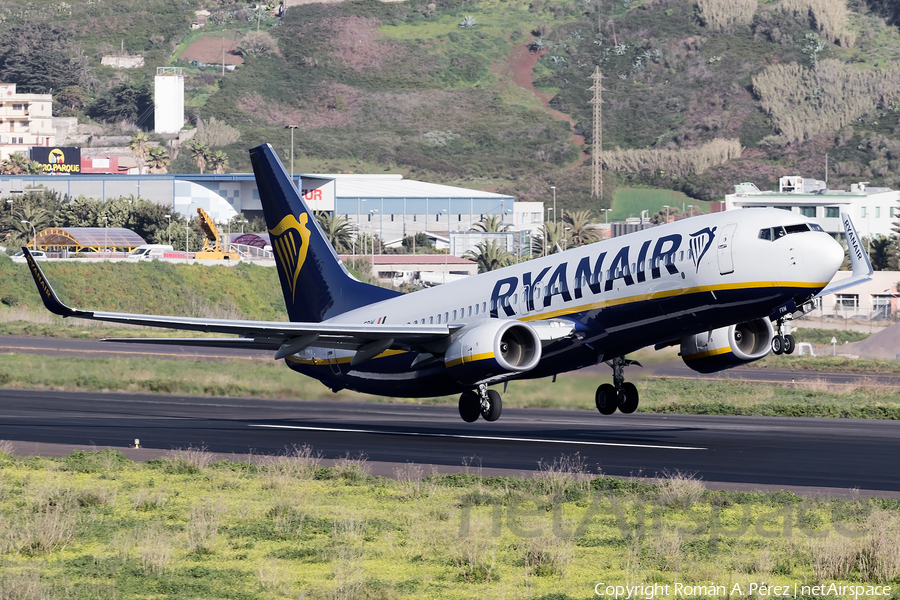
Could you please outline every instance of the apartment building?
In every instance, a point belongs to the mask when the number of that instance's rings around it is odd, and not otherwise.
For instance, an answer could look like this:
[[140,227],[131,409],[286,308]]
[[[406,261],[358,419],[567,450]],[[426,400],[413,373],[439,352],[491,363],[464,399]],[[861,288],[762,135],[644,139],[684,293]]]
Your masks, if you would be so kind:
[[7,158],[15,152],[27,154],[32,146],[54,146],[56,142],[56,134],[52,118],[52,94],[17,94],[15,83],[0,83],[0,160]]

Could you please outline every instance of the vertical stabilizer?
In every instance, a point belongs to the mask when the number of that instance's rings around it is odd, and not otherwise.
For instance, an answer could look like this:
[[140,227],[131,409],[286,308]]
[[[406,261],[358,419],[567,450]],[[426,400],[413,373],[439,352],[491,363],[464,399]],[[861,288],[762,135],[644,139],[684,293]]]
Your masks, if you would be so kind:
[[281,162],[269,143],[251,149],[250,154],[262,206],[290,320],[296,322],[319,322],[356,308],[397,296],[397,292],[363,283],[353,278],[340,262],[336,253],[320,228],[314,216],[291,181]]

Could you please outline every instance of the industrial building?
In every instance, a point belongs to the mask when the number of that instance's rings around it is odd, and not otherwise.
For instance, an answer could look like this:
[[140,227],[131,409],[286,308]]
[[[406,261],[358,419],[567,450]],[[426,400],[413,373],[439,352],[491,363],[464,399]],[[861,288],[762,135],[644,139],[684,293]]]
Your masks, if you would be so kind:
[[778,208],[801,214],[814,220],[826,231],[835,236],[843,235],[843,227],[840,217],[840,212],[847,212],[851,217],[861,237],[891,236],[900,197],[900,192],[890,188],[869,186],[869,182],[852,183],[849,191],[827,189],[827,182],[796,176],[780,177],[778,191],[761,191],[752,183],[735,184],[735,193],[726,195],[724,206],[725,210],[760,207]]
[[[294,179],[311,209],[343,215],[361,231],[386,241],[421,232],[430,232],[448,238],[451,232],[469,231],[473,225],[489,216],[501,216],[515,231],[536,232],[543,226],[543,204],[538,202],[515,202],[512,196],[406,179],[399,175],[337,175],[295,175]],[[193,214],[197,207],[203,208],[217,223],[226,222],[240,212],[250,218],[262,215],[257,186],[253,174],[162,174],[122,175],[81,173],[76,175],[0,175],[0,196],[6,197],[41,189],[49,189],[71,197],[86,196],[104,200],[132,196],[144,198],[172,208],[173,213]]]

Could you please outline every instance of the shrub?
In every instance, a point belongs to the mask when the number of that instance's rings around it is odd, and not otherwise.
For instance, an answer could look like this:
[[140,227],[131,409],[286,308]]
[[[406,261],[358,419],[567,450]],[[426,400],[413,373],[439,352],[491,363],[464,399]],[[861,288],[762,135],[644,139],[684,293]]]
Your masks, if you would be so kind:
[[749,25],[752,21],[758,6],[758,0],[698,0],[698,8],[699,16],[707,27],[719,31],[730,31],[736,25]]

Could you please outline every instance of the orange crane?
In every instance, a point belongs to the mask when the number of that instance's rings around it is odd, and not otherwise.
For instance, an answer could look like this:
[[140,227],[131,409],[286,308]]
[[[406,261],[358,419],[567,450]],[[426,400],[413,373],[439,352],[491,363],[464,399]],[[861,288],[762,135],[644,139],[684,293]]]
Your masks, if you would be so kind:
[[195,258],[203,260],[240,260],[240,255],[236,252],[232,250],[226,250],[221,241],[219,233],[210,215],[202,208],[198,207],[197,212],[200,225],[206,235],[206,239],[202,250],[196,253]]

